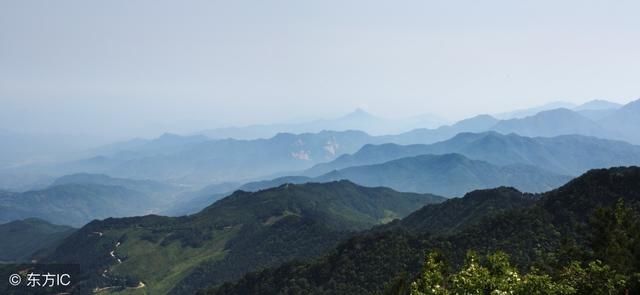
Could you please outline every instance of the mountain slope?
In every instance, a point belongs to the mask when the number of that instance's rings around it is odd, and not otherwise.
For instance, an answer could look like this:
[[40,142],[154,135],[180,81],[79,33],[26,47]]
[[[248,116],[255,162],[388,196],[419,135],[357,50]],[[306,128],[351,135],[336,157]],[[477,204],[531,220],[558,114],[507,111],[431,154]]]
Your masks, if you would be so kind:
[[43,189],[17,193],[0,193],[0,222],[5,222],[35,217],[57,224],[81,226],[94,219],[142,215],[160,211],[168,207],[175,201],[174,196],[181,192],[180,188],[151,181],[146,181],[112,178],[105,175],[81,174],[75,174],[62,177],[56,180],[53,185]]
[[533,107],[529,108],[519,109],[499,114],[495,114],[495,117],[504,120],[515,119],[522,118],[534,115],[540,112],[561,108],[573,109],[573,108],[577,107],[575,104],[567,102],[559,101],[554,102],[550,102],[543,105]]
[[386,143],[407,144],[428,144],[448,139],[461,132],[480,132],[487,131],[497,123],[500,121],[488,115],[479,115],[474,117],[462,120],[452,125],[442,126],[435,129],[421,128],[395,135],[382,136],[378,137],[378,142]]
[[177,294],[189,293],[205,283],[216,284],[237,278],[249,271],[275,265],[296,258],[305,258],[317,256],[357,230],[361,230],[405,216],[427,203],[444,201],[442,197],[397,192],[384,188],[365,188],[346,181],[320,184],[312,183],[300,185],[286,184],[279,187],[251,193],[239,191],[217,202],[195,215],[177,218],[154,216],[93,221],[65,240],[48,259],[49,262],[80,263],[85,272],[83,282],[75,288],[86,290],[97,287],[122,286],[122,278],[128,277],[133,287],[141,280],[151,294],[163,294],[171,291]]
[[53,223],[76,226],[81,226],[93,219],[99,219],[114,216],[131,216],[145,214],[146,204],[153,202],[148,196],[139,192],[116,186],[70,184],[50,187],[46,189],[21,193],[17,193],[0,196],[0,221],[5,222],[33,217],[43,219]]
[[401,158],[427,154],[459,153],[472,159],[481,160],[499,165],[522,164],[537,166],[556,173],[570,175],[579,175],[590,169],[624,165],[640,165],[640,147],[619,141],[608,140],[578,135],[567,135],[547,138],[541,137],[526,137],[513,134],[504,135],[496,132],[484,132],[482,133],[461,133],[448,140],[429,145],[409,145],[405,146],[393,144],[371,145],[366,145],[357,152],[353,154],[344,155],[328,163],[319,164],[304,172],[304,175],[317,176],[331,171],[353,166],[377,164]]
[[597,110],[613,110],[618,109],[623,106],[622,105],[614,102],[612,102],[605,100],[595,99],[597,100],[592,100],[577,106],[573,108],[574,111]]
[[604,138],[617,138],[614,131],[607,130],[593,121],[573,111],[566,109],[553,109],[555,110],[544,111],[531,116],[519,119],[513,119],[501,121],[490,129],[504,134],[515,133],[524,136],[540,136],[549,137],[561,135],[576,134],[592,136]]
[[52,168],[55,172],[74,173],[79,171],[93,173],[102,173],[117,177],[139,179],[149,179],[189,185],[208,185],[212,183],[245,181],[251,179],[263,177],[286,171],[294,171],[308,168],[317,163],[331,160],[344,153],[354,152],[366,143],[375,142],[374,138],[361,131],[323,131],[318,133],[309,133],[299,134],[281,133],[269,139],[245,140],[228,139],[214,140],[181,140],[177,147],[172,145],[167,149],[158,148],[160,152],[153,150],[154,146],[170,140],[156,139],[157,143],[143,149],[134,149],[113,154],[106,154]]
[[511,210],[530,207],[534,205],[539,195],[524,194],[513,188],[505,187],[499,188],[473,191],[468,193],[462,198],[455,198],[443,203],[438,206],[426,206],[414,212],[405,218],[387,228],[400,228],[419,233],[426,232],[438,234],[449,234],[458,232],[467,226],[478,223],[483,218]]
[[638,132],[638,126],[640,126],[640,98],[623,106],[611,114],[602,119],[599,123],[607,128],[611,130],[615,130],[623,136],[623,139],[636,144],[640,144],[640,135]]
[[560,186],[571,178],[555,174],[532,166],[519,165],[497,166],[483,161],[471,160],[459,154],[446,154],[444,155],[426,155],[404,158],[374,165],[352,167],[332,172],[314,179],[320,181],[346,179],[365,186],[383,186],[403,191],[418,192],[430,192],[446,196],[460,196],[471,190],[502,186],[512,186],[530,192],[538,192],[548,190]]
[[22,262],[29,261],[34,254],[39,251],[56,245],[63,239],[72,234],[75,229],[65,226],[54,225],[42,220],[33,218],[18,221],[14,221],[4,224],[0,224],[0,235],[2,238],[0,241],[0,262]]
[[52,186],[75,184],[79,184],[92,185],[92,184],[108,186],[115,186],[124,187],[133,190],[150,194],[177,191],[177,188],[171,185],[149,180],[139,180],[119,178],[110,177],[110,176],[102,174],[97,174],[80,173],[76,174],[66,175],[56,179],[51,185]]
[[[472,249],[485,253],[499,250],[508,252],[520,269],[527,269],[531,266],[553,266],[565,259],[574,259],[573,252],[584,247],[589,254],[589,219],[598,208],[610,207],[620,199],[631,205],[640,201],[640,167],[635,167],[592,170],[560,188],[543,194],[532,203],[503,209],[466,222],[462,225],[457,222],[438,224],[426,214],[454,215],[461,210],[471,210],[479,204],[486,204],[491,198],[516,200],[513,204],[520,203],[517,191],[501,189],[470,193],[464,198],[476,200],[450,200],[441,204],[429,205],[399,222],[395,223],[393,229],[383,228],[358,235],[341,244],[326,256],[307,263],[294,262],[278,267],[247,275],[235,283],[228,283],[217,289],[209,289],[205,294],[272,294],[282,290],[296,290],[301,293],[338,294],[375,294],[383,291],[387,282],[399,277],[410,278],[419,270],[425,251],[437,250],[444,254],[446,260],[455,265],[461,265],[467,250]],[[445,234],[433,235],[433,229],[438,226],[444,226],[434,231]],[[567,240],[574,241],[574,247]]]

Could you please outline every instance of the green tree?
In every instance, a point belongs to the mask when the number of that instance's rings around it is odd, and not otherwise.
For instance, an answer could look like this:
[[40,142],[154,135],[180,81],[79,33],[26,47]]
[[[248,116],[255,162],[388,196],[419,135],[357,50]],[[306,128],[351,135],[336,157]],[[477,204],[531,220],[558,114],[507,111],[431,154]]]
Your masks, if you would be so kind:
[[[502,252],[498,252],[487,256],[484,264],[480,263],[477,255],[473,252],[468,252],[465,264],[459,272],[447,276],[445,272],[446,266],[439,255],[430,252],[426,257],[422,271],[417,278],[411,285],[410,295],[446,295],[450,294],[481,295],[583,295],[589,294],[606,295],[623,294],[628,287],[630,278],[617,272],[600,261],[589,262],[585,267],[579,262],[572,262],[561,271],[559,276],[555,278],[549,274],[543,273],[536,269],[525,275],[519,274],[516,268],[510,264],[508,255]],[[401,292],[393,294],[406,294]],[[637,280],[638,276],[632,279]]]
[[411,295],[445,295],[449,294],[445,285],[445,265],[441,257],[438,253],[432,252],[426,255],[424,266],[417,280],[411,284]]
[[592,230],[591,243],[595,258],[608,265],[618,272],[629,274],[638,269],[638,262],[640,258],[640,228],[640,218],[633,209],[625,205],[623,200],[619,199],[614,208],[598,208],[590,220],[590,226]]
[[597,260],[589,263],[584,267],[578,262],[573,262],[565,268],[561,275],[561,281],[566,285],[574,289],[574,294],[581,295],[599,294],[606,295],[621,294],[626,287],[628,278],[619,274],[609,266]]
[[478,294],[476,295],[486,294],[490,287],[490,274],[489,270],[481,265],[475,252],[469,251],[466,257],[465,262],[460,272],[452,275],[450,279],[451,281],[451,289],[454,294]]

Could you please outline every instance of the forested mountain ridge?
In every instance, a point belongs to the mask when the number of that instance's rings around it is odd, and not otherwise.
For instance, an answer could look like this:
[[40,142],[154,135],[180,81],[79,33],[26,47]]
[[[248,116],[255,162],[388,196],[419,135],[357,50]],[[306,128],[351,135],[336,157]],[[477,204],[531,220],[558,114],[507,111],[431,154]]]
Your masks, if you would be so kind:
[[346,181],[326,183],[287,184],[274,188],[253,192],[238,191],[191,216],[175,217],[150,216],[127,218],[111,218],[101,221],[93,221],[66,239],[45,261],[61,263],[79,263],[85,271],[81,283],[75,286],[77,292],[86,292],[99,287],[113,287],[124,290],[127,286],[134,287],[142,280],[149,292],[163,294],[171,291],[177,294],[193,291],[203,284],[220,283],[238,278],[246,272],[278,264],[292,259],[314,257],[358,231],[405,216],[428,203],[441,202],[444,198],[426,194],[399,193],[386,188],[365,188]]
[[33,218],[29,219],[14,221],[4,224],[0,224],[0,237],[2,237],[0,244],[0,262],[23,262],[31,260],[36,252],[54,246],[63,239],[71,234],[76,229],[66,226],[54,225],[39,219]]
[[540,195],[523,193],[511,187],[499,187],[501,188],[478,190],[467,193],[464,197],[451,199],[436,206],[425,206],[401,220],[385,226],[380,226],[379,230],[385,230],[391,228],[399,228],[417,233],[449,234],[457,232],[463,229],[467,226],[477,223],[483,218],[512,210],[530,207],[535,204]]
[[[499,166],[482,161],[469,159],[459,154],[446,154],[432,155],[428,154],[393,160],[385,163],[350,167],[327,173],[317,177],[293,176],[286,176],[263,181],[250,182],[240,186],[240,190],[254,191],[279,186],[286,183],[299,184],[313,182],[327,182],[341,180],[348,180],[361,185],[372,187],[385,186],[399,191],[421,193],[432,193],[448,197],[458,197],[471,190],[491,188],[501,186],[512,186],[527,192],[540,192],[558,187],[571,179],[569,176],[559,175],[534,166],[518,164]],[[203,208],[219,195],[211,193],[189,200],[179,209],[188,208]]]
[[[274,294],[280,292],[291,294],[371,294],[383,292],[395,278],[412,278],[423,263],[425,251],[437,250],[444,254],[446,260],[457,266],[461,265],[467,250],[475,250],[481,253],[492,253],[498,250],[511,254],[519,269],[526,270],[533,266],[550,271],[557,270],[569,260],[598,259],[608,260],[612,258],[603,253],[595,237],[607,240],[606,236],[597,234],[597,226],[594,221],[602,208],[609,208],[618,202],[624,202],[630,210],[638,211],[636,205],[640,200],[640,167],[620,167],[618,168],[592,170],[559,188],[541,195],[534,199],[533,204],[500,211],[471,221],[463,226],[456,223],[444,224],[434,233],[430,224],[414,226],[420,214],[416,213],[394,224],[391,229],[375,230],[361,234],[342,243],[327,255],[307,263],[294,262],[244,276],[240,281],[202,292],[209,294]],[[430,207],[434,208],[432,212],[449,207],[461,210],[458,206],[450,205],[457,200],[450,200],[442,204],[426,206],[422,211]],[[500,188],[493,193],[503,199],[505,192],[519,198],[518,193],[509,189]],[[634,252],[623,252],[630,257],[626,261],[632,262],[640,253]],[[464,198],[478,198],[477,193],[470,193]],[[491,189],[481,193],[487,197],[491,195]],[[635,264],[635,271],[640,270],[640,265]],[[632,247],[639,244],[628,244]]]

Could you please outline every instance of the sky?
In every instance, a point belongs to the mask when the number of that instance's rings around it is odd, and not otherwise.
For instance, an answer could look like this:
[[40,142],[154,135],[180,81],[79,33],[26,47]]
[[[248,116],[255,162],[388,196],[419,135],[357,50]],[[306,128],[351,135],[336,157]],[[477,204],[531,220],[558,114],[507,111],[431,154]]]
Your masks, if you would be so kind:
[[453,120],[481,113],[496,113],[558,101],[579,103],[594,99],[603,99],[624,103],[640,97],[640,2],[575,0],[555,1],[378,1],[372,0],[274,1],[171,1],[111,0],[107,1],[67,0],[48,1],[8,0],[0,2],[0,129],[42,133],[100,134],[106,137],[147,136],[169,131],[187,132],[216,127],[335,117],[360,107],[379,116],[397,118],[431,113]]

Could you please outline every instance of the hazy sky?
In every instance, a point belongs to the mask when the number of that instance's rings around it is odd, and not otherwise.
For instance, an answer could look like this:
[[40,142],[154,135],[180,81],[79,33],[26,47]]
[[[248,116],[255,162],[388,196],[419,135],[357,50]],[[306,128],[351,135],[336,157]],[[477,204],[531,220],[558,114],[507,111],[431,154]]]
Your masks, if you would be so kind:
[[0,129],[115,135],[145,135],[166,130],[190,130],[229,125],[276,122],[298,119],[336,116],[360,107],[380,116],[397,117],[433,113],[453,119],[479,113],[493,113],[560,100],[578,103],[598,98],[625,103],[640,96],[640,1],[512,1],[348,1],[277,1],[114,1],[48,1],[6,0],[0,2]]

